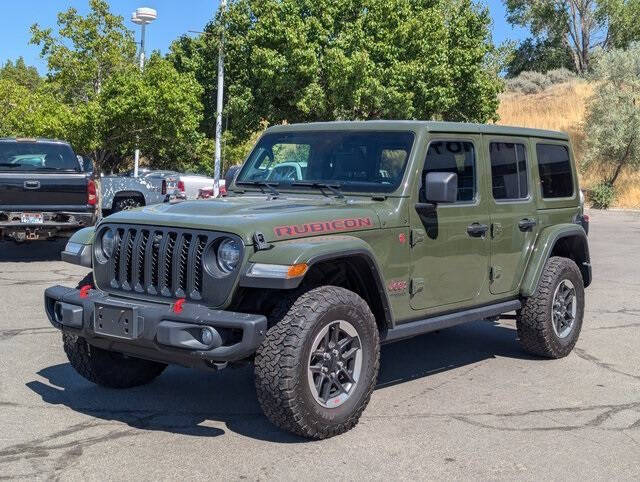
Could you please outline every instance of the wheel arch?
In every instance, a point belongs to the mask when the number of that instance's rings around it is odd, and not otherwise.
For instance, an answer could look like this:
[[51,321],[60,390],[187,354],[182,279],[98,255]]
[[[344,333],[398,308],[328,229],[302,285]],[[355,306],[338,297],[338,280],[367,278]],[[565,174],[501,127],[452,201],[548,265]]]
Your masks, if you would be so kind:
[[[388,299],[380,269],[374,257],[369,251],[362,249],[353,249],[345,251],[322,255],[310,259],[308,263],[309,268],[303,281],[312,284],[327,281],[331,284],[346,288],[356,293],[367,302],[374,315],[379,328],[383,333],[394,326],[391,306]],[[332,272],[338,270],[337,276],[332,276]]]
[[139,191],[131,190],[127,190],[125,191],[118,191],[114,194],[112,204],[115,203],[118,199],[134,198],[138,199],[142,201],[143,206],[146,205],[146,199],[143,193]]
[[304,286],[311,287],[327,284],[338,286],[354,291],[368,303],[382,332],[394,326],[392,308],[385,289],[383,273],[370,246],[362,239],[347,235],[310,238],[303,240],[292,240],[275,243],[271,249],[256,252],[249,258],[249,265],[256,263],[291,265],[302,263],[309,265],[303,278],[288,279],[258,278],[247,276],[246,271],[240,278],[239,285],[245,288],[292,291]]
[[585,288],[591,284],[592,275],[587,237],[582,227],[574,224],[562,224],[545,229],[540,235],[529,262],[520,290],[521,295],[525,297],[533,296],[546,261],[553,256],[558,256],[572,259],[578,267],[582,275]]

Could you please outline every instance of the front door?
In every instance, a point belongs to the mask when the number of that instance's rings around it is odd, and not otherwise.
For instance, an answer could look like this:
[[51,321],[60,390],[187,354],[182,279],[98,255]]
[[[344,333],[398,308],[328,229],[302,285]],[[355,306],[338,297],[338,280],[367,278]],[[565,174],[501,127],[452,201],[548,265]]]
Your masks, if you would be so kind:
[[467,135],[462,136],[444,135],[431,139],[421,175],[416,201],[425,202],[422,184],[427,172],[452,172],[458,175],[458,189],[457,202],[452,204],[440,204],[433,212],[421,212],[411,209],[412,276],[410,289],[412,309],[419,310],[442,307],[443,310],[455,309],[457,304],[467,303],[477,297],[488,281],[488,267],[490,246],[489,237],[489,218],[486,200],[481,195],[481,173],[482,163],[478,162],[478,153],[481,146],[481,136]]
[[486,137],[484,150],[488,153],[491,176],[490,198],[491,224],[491,262],[490,275],[491,279],[490,290],[493,294],[507,293],[517,289],[519,283],[534,245],[538,229],[535,200],[531,186],[530,154],[529,141],[525,139],[497,137]]

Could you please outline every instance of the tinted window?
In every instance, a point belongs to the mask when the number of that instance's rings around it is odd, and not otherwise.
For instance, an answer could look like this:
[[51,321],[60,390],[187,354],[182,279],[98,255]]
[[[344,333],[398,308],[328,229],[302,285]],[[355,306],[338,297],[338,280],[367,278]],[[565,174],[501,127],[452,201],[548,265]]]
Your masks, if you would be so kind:
[[524,145],[515,143],[493,142],[489,145],[492,175],[492,190],[494,199],[498,200],[521,199],[527,198],[528,194],[527,169]]
[[349,131],[325,131],[274,133],[263,136],[254,149],[236,179],[236,183],[267,180],[275,183],[282,188],[291,185],[297,181],[313,181],[338,185],[345,191],[376,191],[391,192],[400,184],[413,143],[414,135],[410,132]]
[[543,198],[554,198],[571,197],[573,194],[573,183],[571,167],[569,156],[568,148],[562,145],[542,144],[537,144],[536,148],[539,172],[541,182]]
[[[469,202],[474,200],[476,191],[475,170],[476,161],[474,147],[471,142],[453,141],[435,141],[430,143],[425,161],[422,178],[429,172],[447,172],[456,173],[458,177],[458,189],[457,202]],[[424,192],[422,190],[419,197],[424,200]]]
[[78,160],[69,145],[56,143],[15,141],[4,141],[0,143],[0,170],[8,171],[67,170],[80,171],[80,165]]

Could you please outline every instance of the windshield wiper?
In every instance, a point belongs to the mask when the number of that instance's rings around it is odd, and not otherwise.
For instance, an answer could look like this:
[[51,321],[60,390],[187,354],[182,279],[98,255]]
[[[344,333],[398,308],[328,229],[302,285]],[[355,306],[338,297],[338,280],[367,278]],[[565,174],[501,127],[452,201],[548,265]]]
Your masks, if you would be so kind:
[[344,194],[340,191],[341,185],[337,184],[330,184],[322,182],[310,181],[296,181],[291,183],[292,186],[300,186],[316,188],[321,189],[327,189],[333,193],[337,198],[344,198]]
[[21,166],[21,164],[9,163],[0,163],[0,166],[6,167],[10,167],[15,168]]
[[246,185],[259,187],[264,194],[265,192],[263,187],[267,188],[267,190],[276,197],[280,196],[280,193],[273,187],[280,184],[276,182],[258,181],[236,181],[235,184],[238,185]]

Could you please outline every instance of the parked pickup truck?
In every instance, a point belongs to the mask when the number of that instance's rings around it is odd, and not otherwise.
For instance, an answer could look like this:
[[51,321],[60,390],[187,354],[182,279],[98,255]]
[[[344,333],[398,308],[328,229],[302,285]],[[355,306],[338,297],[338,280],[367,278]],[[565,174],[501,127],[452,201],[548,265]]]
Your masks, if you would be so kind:
[[95,221],[96,187],[89,174],[84,172],[82,164],[68,143],[45,139],[1,138],[0,143],[0,239],[7,237],[17,242],[50,238],[67,235],[79,228],[93,225]]
[[160,171],[140,170],[137,178],[131,172],[124,175],[111,175],[101,177],[102,209],[110,213],[161,203],[165,201],[168,193],[173,192],[177,186],[177,180],[173,173],[168,171]]

